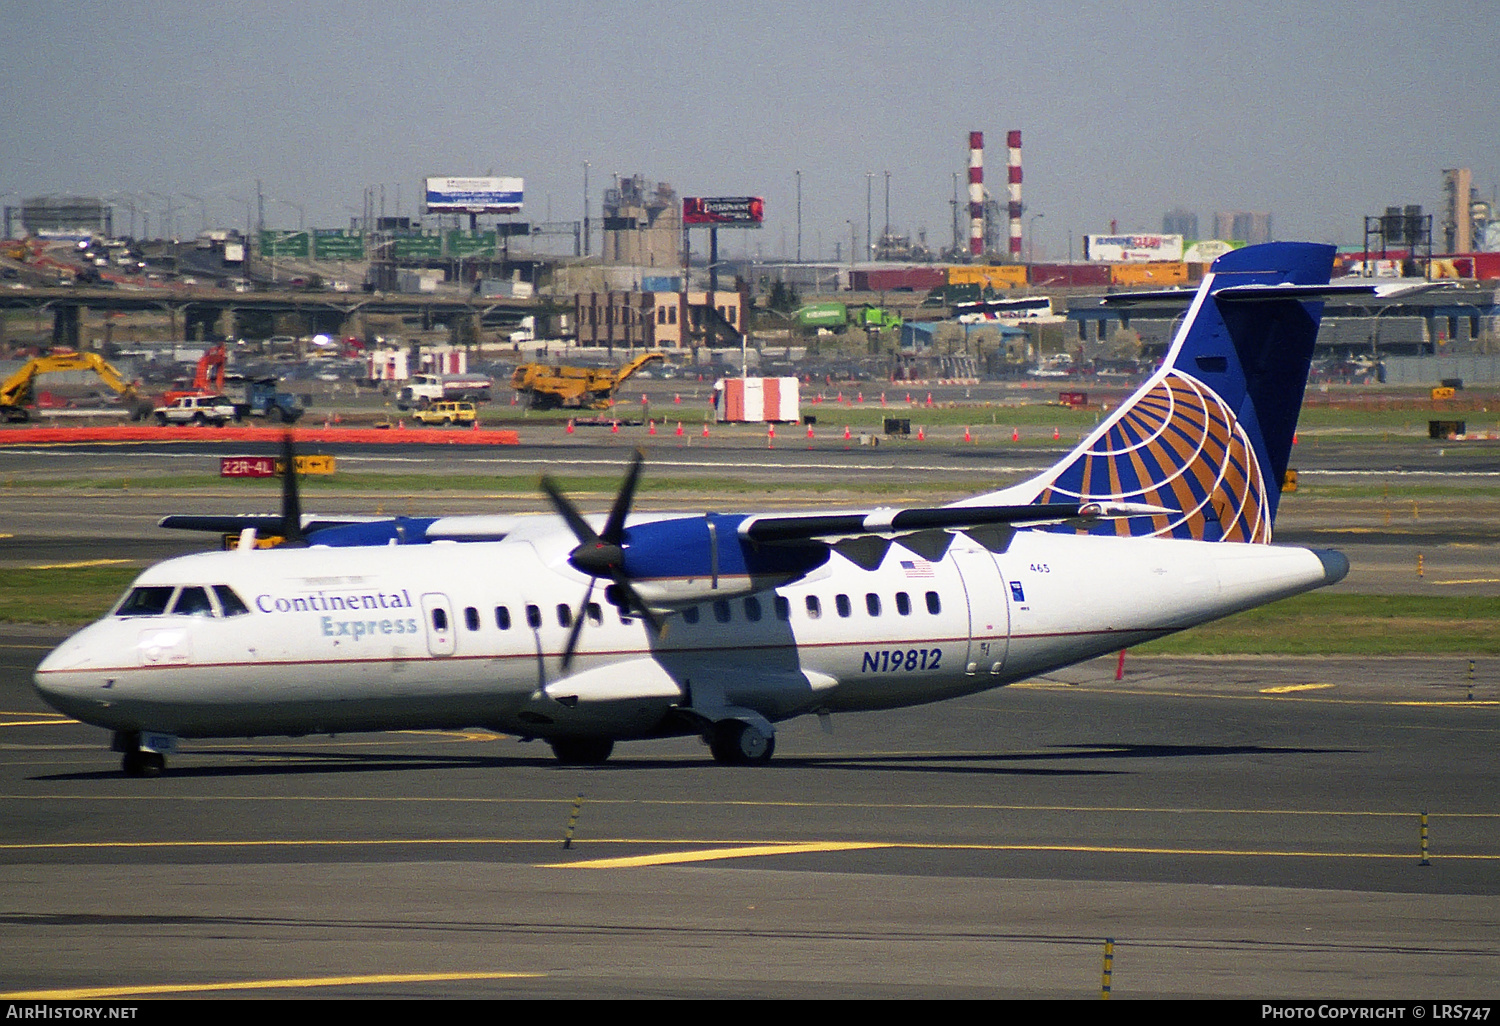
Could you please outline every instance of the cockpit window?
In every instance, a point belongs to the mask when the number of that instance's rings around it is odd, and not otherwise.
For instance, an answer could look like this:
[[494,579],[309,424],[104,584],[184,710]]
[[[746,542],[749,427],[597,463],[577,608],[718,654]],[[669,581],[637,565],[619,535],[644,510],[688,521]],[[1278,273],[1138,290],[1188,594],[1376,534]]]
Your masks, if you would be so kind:
[[164,614],[175,590],[174,586],[145,586],[134,588],[115,611],[117,616],[156,616]]
[[172,609],[174,615],[184,615],[213,616],[214,611],[210,602],[206,588],[199,586],[189,586],[182,589]]
[[248,608],[236,593],[227,585],[214,585],[213,590],[219,601],[224,616],[229,617],[249,614]]

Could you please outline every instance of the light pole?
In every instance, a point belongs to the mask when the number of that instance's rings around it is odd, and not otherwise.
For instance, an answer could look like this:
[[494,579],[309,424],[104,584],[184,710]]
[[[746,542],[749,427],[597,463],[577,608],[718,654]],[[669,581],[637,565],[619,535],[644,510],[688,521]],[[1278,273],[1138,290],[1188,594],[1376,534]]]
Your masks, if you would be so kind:
[[583,254],[586,257],[590,255],[589,180],[590,161],[584,160],[583,165]]
[[883,239],[889,235],[891,230],[890,215],[890,182],[891,174],[888,170],[884,172],[885,184],[885,194],[884,199],[885,203]]
[[1028,247],[1028,256],[1027,261],[1028,265],[1034,263],[1034,239],[1035,221],[1040,218],[1044,217],[1045,213],[1038,213],[1032,215],[1029,222],[1027,239]]
[[866,233],[867,249],[867,259],[873,259],[874,246],[872,235],[872,217],[871,210],[872,184],[874,172],[867,172],[865,176],[867,180],[867,229]]
[[802,261],[802,190],[801,181],[802,171],[798,168],[795,172],[796,179],[797,221],[797,238],[796,259],[799,265]]
[[181,193],[182,197],[198,202],[200,206],[200,234],[207,230],[206,225],[207,221],[206,214],[206,201],[201,197],[193,194]]
[[305,230],[305,209],[303,205],[288,200],[272,197],[268,197],[272,202],[288,206],[299,210],[299,230]]

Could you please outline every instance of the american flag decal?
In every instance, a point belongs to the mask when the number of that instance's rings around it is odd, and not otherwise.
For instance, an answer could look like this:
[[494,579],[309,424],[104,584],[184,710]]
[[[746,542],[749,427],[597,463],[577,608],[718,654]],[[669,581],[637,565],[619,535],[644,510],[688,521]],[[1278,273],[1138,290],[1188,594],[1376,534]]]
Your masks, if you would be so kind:
[[907,578],[933,578],[934,574],[931,564],[925,560],[917,559],[915,560],[901,560],[900,564]]

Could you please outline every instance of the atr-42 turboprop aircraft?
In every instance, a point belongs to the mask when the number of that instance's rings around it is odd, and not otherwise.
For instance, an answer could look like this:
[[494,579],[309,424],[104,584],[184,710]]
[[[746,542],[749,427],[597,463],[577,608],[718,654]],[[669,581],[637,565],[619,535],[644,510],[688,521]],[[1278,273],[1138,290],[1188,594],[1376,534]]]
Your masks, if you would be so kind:
[[[699,734],[722,763],[766,762],[773,754],[775,723],[800,715],[903,707],[987,690],[1343,579],[1349,565],[1342,554],[1269,544],[1324,297],[1369,287],[1329,285],[1332,247],[1282,242],[1238,250],[1217,259],[1197,290],[1172,293],[1189,306],[1161,369],[1059,464],[1030,481],[942,507],[761,514],[631,514],[639,454],[608,516],[585,517],[545,478],[555,515],[420,519],[303,517],[290,473],[281,517],[170,517],[164,525],[242,531],[239,549],[175,558],[144,571],[107,617],[80,631],[43,660],[34,677],[43,699],[64,713],[112,731],[127,774],[159,773],[178,739],[476,727],[548,742],[562,762],[600,763],[620,740]],[[287,535],[290,547],[256,549],[257,530]]]

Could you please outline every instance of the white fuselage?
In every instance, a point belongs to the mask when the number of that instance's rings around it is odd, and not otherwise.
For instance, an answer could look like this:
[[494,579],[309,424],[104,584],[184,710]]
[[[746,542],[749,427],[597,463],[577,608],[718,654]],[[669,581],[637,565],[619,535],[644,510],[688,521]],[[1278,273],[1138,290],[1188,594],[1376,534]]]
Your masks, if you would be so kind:
[[942,557],[928,562],[895,542],[875,569],[865,570],[835,552],[826,565],[788,586],[727,599],[706,598],[691,612],[669,615],[665,636],[656,639],[639,618],[622,616],[595,586],[576,654],[566,674],[561,657],[589,581],[566,563],[573,539],[538,518],[532,529],[495,542],[209,553],[172,560],[145,571],[136,585],[229,586],[250,610],[238,615],[109,616],[74,635],[39,666],[35,683],[47,702],[80,720],[120,731],[154,731],[189,738],[480,726],[522,735],[640,737],[689,732],[683,724],[746,709],[772,722],[808,712],[888,708],[927,702],[992,688],[1328,583],[1324,562],[1309,549],[1018,531],[998,553],[959,533]]

